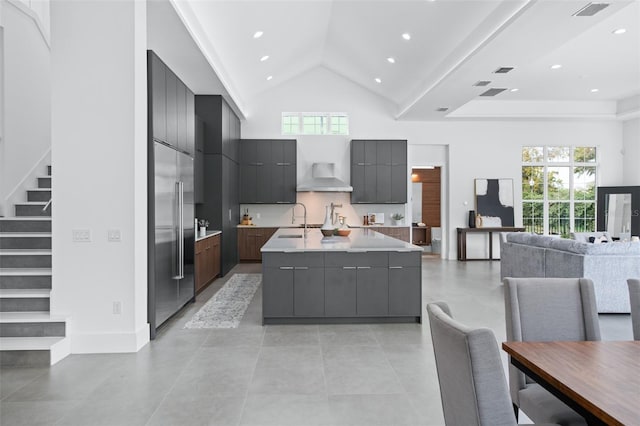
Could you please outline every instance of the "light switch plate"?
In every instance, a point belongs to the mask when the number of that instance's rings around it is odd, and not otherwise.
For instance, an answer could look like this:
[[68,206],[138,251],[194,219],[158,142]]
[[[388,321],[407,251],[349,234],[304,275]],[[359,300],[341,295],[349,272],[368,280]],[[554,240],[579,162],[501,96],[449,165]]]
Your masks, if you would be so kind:
[[72,241],[75,242],[91,242],[91,231],[88,229],[73,229],[72,232]]
[[118,229],[109,229],[107,238],[109,242],[120,242],[121,240],[121,231]]

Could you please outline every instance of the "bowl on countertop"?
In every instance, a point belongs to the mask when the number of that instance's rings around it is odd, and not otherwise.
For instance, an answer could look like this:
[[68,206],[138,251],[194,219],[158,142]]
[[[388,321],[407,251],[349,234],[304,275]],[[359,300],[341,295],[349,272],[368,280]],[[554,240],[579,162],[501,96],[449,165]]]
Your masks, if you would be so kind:
[[337,235],[340,236],[346,237],[347,236],[351,233],[351,230],[349,229],[338,229],[337,231]]
[[322,234],[326,237],[333,236],[334,234],[334,229],[321,229]]

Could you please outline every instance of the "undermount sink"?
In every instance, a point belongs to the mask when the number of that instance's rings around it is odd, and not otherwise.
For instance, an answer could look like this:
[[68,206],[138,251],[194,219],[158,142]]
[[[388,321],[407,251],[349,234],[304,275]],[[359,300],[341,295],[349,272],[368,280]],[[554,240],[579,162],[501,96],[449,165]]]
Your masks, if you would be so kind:
[[282,235],[279,235],[278,238],[302,238],[302,235],[296,234],[286,234]]

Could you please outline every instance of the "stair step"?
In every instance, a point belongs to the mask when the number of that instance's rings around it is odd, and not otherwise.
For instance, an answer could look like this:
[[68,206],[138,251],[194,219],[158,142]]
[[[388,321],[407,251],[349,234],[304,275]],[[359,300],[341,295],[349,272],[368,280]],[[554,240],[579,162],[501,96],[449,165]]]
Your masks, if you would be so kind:
[[[50,298],[48,290],[45,295],[33,293],[26,293],[22,295],[16,294],[10,294],[6,296],[2,295],[0,298],[0,312],[48,312],[50,309]],[[32,290],[34,289],[22,289],[18,291]],[[2,292],[9,291],[7,290],[2,290]],[[34,291],[43,291],[37,289]]]
[[52,289],[52,273],[50,268],[6,268],[4,269],[0,269],[0,289]]
[[[51,205],[47,206],[47,201],[35,201],[31,202],[15,203],[15,211],[16,217],[32,216],[51,216]],[[45,209],[43,208],[48,207]]]
[[51,233],[20,233],[16,232],[8,233],[4,233],[0,232],[0,249],[51,249]]
[[57,315],[53,315],[49,312],[33,311],[26,311],[24,312],[0,312],[0,323],[36,323],[59,322],[67,322],[68,317]]
[[22,249],[16,249],[6,250],[2,249],[0,252],[0,265],[3,269],[18,268],[51,268],[51,250],[49,249],[36,250]]
[[50,290],[44,289],[0,289],[0,298],[50,298]]
[[51,276],[52,270],[49,268],[5,268],[0,270],[0,277],[19,276]]
[[46,366],[55,364],[70,353],[70,340],[66,337],[0,337],[0,365],[5,366],[19,367],[34,366]]
[[35,188],[27,190],[27,201],[41,201],[48,202],[52,195],[52,190],[49,188]]
[[51,232],[51,216],[39,216],[33,217],[23,216],[21,217],[8,217],[0,218],[0,232],[7,233],[20,232],[18,233],[33,232]]
[[40,188],[51,188],[51,176],[39,176],[38,178],[37,176],[38,186]]

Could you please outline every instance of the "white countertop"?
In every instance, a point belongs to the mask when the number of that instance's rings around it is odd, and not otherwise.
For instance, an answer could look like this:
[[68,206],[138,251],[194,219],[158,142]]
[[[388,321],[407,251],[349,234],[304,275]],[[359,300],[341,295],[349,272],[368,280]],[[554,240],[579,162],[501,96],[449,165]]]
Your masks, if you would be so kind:
[[221,234],[221,231],[219,230],[207,230],[205,236],[200,236],[199,232],[198,232],[195,240],[196,242],[213,236]]
[[309,229],[305,238],[279,238],[284,235],[303,235],[304,230],[299,228],[279,228],[267,243],[262,247],[261,252],[289,252],[312,251],[343,251],[352,252],[375,251],[424,251],[421,247],[390,237],[370,229],[360,228],[351,228],[351,234],[347,237],[332,236],[324,238],[319,228]]
[[[266,224],[262,224],[242,225],[238,224],[236,228],[302,228],[303,226],[302,224],[288,225],[280,225],[274,224],[270,225]],[[382,227],[389,228],[408,228],[412,226],[406,224],[404,225],[348,225],[349,228],[378,228]]]

